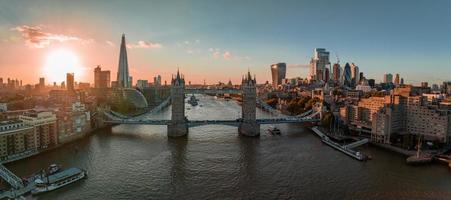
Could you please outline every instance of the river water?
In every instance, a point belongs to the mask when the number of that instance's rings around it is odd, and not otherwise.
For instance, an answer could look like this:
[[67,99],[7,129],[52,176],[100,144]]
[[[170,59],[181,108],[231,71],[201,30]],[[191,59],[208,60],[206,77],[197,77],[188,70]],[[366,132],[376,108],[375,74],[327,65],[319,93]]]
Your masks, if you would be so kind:
[[[220,126],[205,126],[190,128],[188,137],[177,139],[167,139],[165,126],[131,125],[122,125],[97,131],[92,135],[57,149],[23,160],[8,164],[7,167],[20,176],[26,176],[53,163],[58,163],[66,167],[77,167],[85,169],[90,173],[88,178],[52,192],[35,197],[27,197],[33,199],[232,199],[426,199],[451,199],[451,171],[444,166],[436,164],[418,167],[406,166],[404,157],[370,146],[362,147],[364,151],[372,156],[373,160],[366,162],[359,162],[323,144],[318,137],[301,125],[278,125],[283,135],[275,136],[265,133],[267,126],[263,126],[260,138],[250,138],[238,136],[236,127]],[[187,104],[186,112],[189,119],[235,119],[239,117],[242,108],[234,101],[217,100],[207,96],[199,96],[201,105],[193,108]],[[169,109],[152,118],[170,118]],[[269,117],[267,113],[258,110],[258,118]]]

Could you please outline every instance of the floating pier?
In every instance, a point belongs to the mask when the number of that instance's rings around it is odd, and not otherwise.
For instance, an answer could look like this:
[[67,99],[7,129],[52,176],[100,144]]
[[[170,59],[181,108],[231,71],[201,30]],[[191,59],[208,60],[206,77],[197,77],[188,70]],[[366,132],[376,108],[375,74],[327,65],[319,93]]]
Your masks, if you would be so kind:
[[363,139],[347,145],[343,145],[343,146],[331,140],[327,135],[323,133],[316,126],[310,129],[321,138],[322,142],[343,153],[351,157],[360,161],[365,161],[369,158],[368,157],[362,153],[358,151],[353,150],[352,148],[368,143],[370,141],[367,139]]

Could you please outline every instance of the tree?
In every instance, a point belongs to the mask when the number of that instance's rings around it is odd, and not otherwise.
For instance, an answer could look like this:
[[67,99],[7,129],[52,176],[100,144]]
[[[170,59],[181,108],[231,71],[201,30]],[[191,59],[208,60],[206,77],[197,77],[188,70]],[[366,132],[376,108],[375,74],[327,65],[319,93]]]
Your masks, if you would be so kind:
[[334,116],[332,112],[328,112],[324,114],[322,119],[321,120],[321,125],[324,127],[330,127],[334,120]]
[[266,103],[272,107],[272,108],[276,108],[278,101],[276,98],[273,98],[266,100]]

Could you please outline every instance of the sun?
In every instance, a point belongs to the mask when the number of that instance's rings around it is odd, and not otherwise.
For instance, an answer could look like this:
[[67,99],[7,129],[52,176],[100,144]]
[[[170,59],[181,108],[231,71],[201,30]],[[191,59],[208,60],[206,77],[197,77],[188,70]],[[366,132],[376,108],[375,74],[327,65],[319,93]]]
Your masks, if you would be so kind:
[[66,73],[74,73],[76,78],[77,77],[83,76],[83,69],[80,63],[79,59],[75,53],[67,49],[59,49],[49,53],[46,58],[44,67],[43,68],[43,72],[45,76],[49,82],[56,82],[59,84],[66,79]]

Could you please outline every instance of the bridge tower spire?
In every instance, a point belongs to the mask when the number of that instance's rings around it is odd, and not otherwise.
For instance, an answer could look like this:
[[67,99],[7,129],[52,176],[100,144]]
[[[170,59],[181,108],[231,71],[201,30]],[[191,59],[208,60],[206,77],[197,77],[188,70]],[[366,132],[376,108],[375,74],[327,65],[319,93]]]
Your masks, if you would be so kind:
[[238,130],[241,135],[250,136],[259,136],[260,132],[260,125],[256,121],[256,79],[252,77],[248,70],[248,74],[243,77],[241,86],[243,103],[242,104],[242,121],[239,125]]
[[167,133],[168,137],[178,137],[187,135],[188,131],[188,127],[187,120],[185,116],[185,97],[184,93],[185,87],[185,83],[184,76],[180,74],[178,69],[176,76],[172,78],[171,83],[171,98],[172,110],[171,121],[167,129]]

